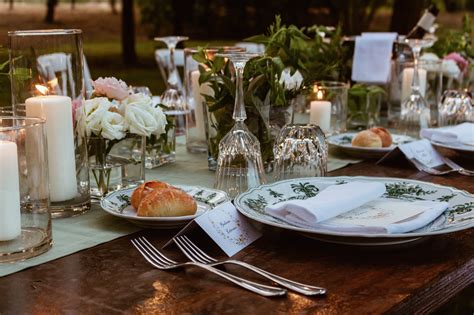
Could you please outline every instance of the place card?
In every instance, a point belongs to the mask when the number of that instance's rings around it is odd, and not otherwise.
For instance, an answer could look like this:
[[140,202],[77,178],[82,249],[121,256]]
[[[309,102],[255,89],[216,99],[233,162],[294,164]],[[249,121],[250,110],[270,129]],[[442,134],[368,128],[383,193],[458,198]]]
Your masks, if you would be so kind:
[[440,166],[445,164],[441,156],[434,148],[430,142],[426,138],[421,140],[415,141],[397,146],[395,149],[388,153],[377,162],[377,164],[381,163],[387,160],[395,158],[401,154],[403,154],[408,160],[415,159],[420,163],[427,167],[432,168]]
[[182,235],[199,226],[229,257],[237,253],[261,237],[261,233],[241,214],[240,214],[232,203],[228,201],[205,213],[195,219],[186,226],[166,244],[163,247],[167,246],[178,236]]

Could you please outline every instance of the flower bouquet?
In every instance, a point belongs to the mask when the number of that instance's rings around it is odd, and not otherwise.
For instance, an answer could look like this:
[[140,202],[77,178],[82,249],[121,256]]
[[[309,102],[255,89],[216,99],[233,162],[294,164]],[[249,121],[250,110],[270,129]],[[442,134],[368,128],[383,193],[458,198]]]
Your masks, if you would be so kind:
[[86,135],[91,183],[91,195],[95,197],[101,197],[113,190],[137,185],[144,181],[144,166],[146,138],[154,135],[159,138],[166,133],[167,119],[160,106],[153,106],[151,97],[141,93],[133,93],[126,83],[115,78],[100,78],[93,82],[94,92],[91,99],[85,101],[75,110],[76,132]]

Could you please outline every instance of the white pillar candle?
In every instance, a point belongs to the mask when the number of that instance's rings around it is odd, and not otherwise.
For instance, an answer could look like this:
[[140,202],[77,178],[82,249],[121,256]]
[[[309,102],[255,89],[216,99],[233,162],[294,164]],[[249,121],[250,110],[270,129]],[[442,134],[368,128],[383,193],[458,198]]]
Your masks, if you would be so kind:
[[331,119],[331,102],[327,101],[319,100],[314,100],[316,101],[311,101],[310,106],[310,124],[314,124],[320,127],[326,133],[330,131]]
[[46,119],[46,129],[48,152],[49,175],[50,187],[50,198],[52,202],[59,202],[69,200],[75,198],[77,194],[75,155],[74,134],[72,116],[72,105],[71,98],[66,96],[50,95],[27,98],[26,103],[26,112],[27,116],[40,117]]
[[[414,68],[405,68],[402,73],[402,79],[401,98],[401,102],[408,98],[412,90],[412,88]],[[424,69],[418,69],[418,70],[420,93],[423,97],[425,97],[426,89],[427,75],[427,71]]]
[[21,235],[20,193],[19,180],[19,171],[17,147],[16,143],[9,141],[0,141],[0,241],[6,241],[14,239]]
[[194,108],[196,127],[196,135],[201,139],[205,140],[204,112],[203,108],[203,104],[205,101],[203,95],[213,95],[213,91],[210,85],[206,83],[202,85],[199,84],[199,80],[200,74],[199,70],[191,71],[191,85],[193,96],[194,104]]

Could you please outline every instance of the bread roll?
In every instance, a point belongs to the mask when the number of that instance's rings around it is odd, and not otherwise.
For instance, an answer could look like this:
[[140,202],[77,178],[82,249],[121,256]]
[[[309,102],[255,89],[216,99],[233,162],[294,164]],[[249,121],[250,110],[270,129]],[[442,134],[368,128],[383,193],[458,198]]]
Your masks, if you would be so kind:
[[382,141],[379,135],[376,133],[372,131],[368,130],[366,130],[359,132],[352,140],[352,145],[355,146],[362,147],[366,147],[381,148],[382,146]]
[[374,127],[370,129],[369,130],[377,134],[381,138],[382,142],[382,147],[390,147],[392,144],[392,137],[389,131],[386,129],[382,127]]
[[157,181],[148,181],[141,185],[136,188],[133,193],[131,197],[131,204],[134,209],[137,210],[143,198],[144,198],[151,192],[157,189],[162,189],[172,187],[168,184],[163,182]]
[[175,187],[158,189],[147,194],[145,198],[143,198],[138,207],[137,216],[148,217],[168,217],[192,215],[196,213],[197,209],[197,203],[192,197],[185,192]]

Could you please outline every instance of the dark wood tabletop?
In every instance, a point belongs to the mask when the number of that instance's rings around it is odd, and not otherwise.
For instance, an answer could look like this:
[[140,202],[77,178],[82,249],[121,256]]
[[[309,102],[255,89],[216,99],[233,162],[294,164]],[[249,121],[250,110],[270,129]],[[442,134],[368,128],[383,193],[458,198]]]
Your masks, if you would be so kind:
[[[236,314],[311,313],[340,314],[392,313],[405,314],[434,311],[474,281],[474,230],[470,230],[437,237],[407,247],[386,249],[370,249],[331,244],[309,239],[298,234],[266,227],[263,237],[235,256],[237,258],[272,272],[294,280],[325,287],[329,293],[323,297],[307,297],[294,293],[278,298],[265,298],[234,286],[207,272],[193,267],[172,271],[163,271],[152,268],[131,245],[129,240],[140,235],[144,235],[161,247],[177,230],[146,230],[4,277],[0,279],[0,314],[48,313],[114,314],[127,313],[160,313],[171,314],[194,313]],[[387,176],[422,180],[455,187],[474,193],[474,178],[453,174],[441,177],[429,176],[404,163],[388,166],[375,165],[372,160],[330,172],[330,176],[349,175]],[[229,271],[263,282],[264,280],[234,267],[227,267]],[[164,250],[169,256],[185,261],[176,247],[171,247]],[[195,241],[206,250],[213,251],[209,244],[198,237]],[[473,161],[463,162],[465,167],[474,168]]]

